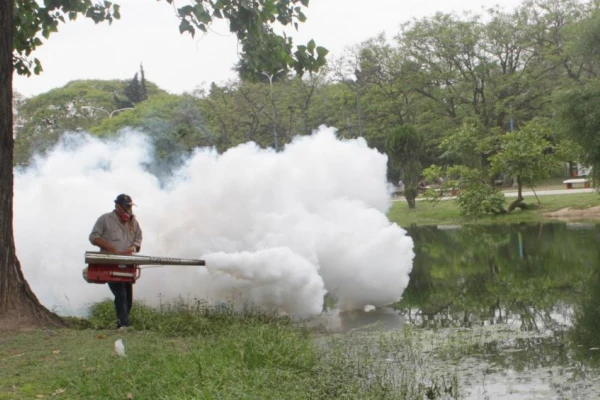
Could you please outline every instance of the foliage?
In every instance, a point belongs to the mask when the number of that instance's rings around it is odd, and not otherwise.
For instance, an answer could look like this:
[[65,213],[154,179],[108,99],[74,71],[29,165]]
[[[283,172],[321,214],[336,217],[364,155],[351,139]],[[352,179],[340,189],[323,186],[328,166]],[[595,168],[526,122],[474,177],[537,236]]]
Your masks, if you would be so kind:
[[[517,206],[523,207],[522,186],[531,187],[543,179],[547,178],[550,172],[557,163],[559,154],[564,157],[574,151],[567,145],[563,146],[564,150],[559,151],[560,147],[552,144],[548,139],[551,135],[551,131],[546,123],[535,120],[524,124],[519,131],[497,136],[492,142],[497,142],[497,148],[492,150],[495,145],[489,141],[480,139],[476,129],[471,126],[465,126],[456,133],[444,139],[441,145],[445,150],[444,154],[461,160],[462,164],[447,168],[446,176],[442,176],[444,170],[434,165],[425,171],[430,178],[443,179],[440,191],[426,193],[431,199],[438,200],[449,190],[458,190],[457,202],[463,216],[473,219],[488,214],[496,215],[505,213],[504,205],[504,197],[492,184],[492,177],[499,175],[512,178],[517,182],[518,197],[508,208],[509,213]],[[490,166],[489,170],[478,161],[479,154],[492,153],[489,158]],[[474,159],[472,153],[476,154]]]
[[460,209],[462,216],[468,219],[476,219],[488,215],[496,215],[506,213],[504,206],[505,198],[504,194],[497,189],[488,184],[484,183],[480,181],[469,185],[465,188],[460,190],[456,202]]
[[[321,124],[327,124],[327,118],[335,118],[335,111],[327,106],[328,92],[323,83],[324,78],[317,73],[309,76],[272,80],[274,84],[248,81],[232,82],[224,86],[212,84],[208,93],[197,91],[193,94],[200,99],[202,109],[208,128],[215,135],[215,145],[221,151],[248,141],[253,141],[262,147],[272,147],[274,143],[274,131],[277,131],[280,147],[290,142],[295,135],[309,134]],[[346,132],[340,132],[343,138]]]
[[411,208],[415,208],[415,200],[418,194],[419,189],[418,185],[422,167],[421,166],[420,158],[422,154],[424,138],[412,125],[399,125],[388,134],[385,145],[386,152],[390,160],[390,164],[392,168],[398,169],[405,188],[405,196]]
[[458,196],[455,201],[459,208],[461,216],[468,219],[476,219],[481,218],[487,215],[497,215],[505,213],[504,204],[505,199],[503,193],[496,188],[490,185],[489,180],[486,173],[478,169],[471,168],[461,165],[456,165],[446,168],[435,165],[428,167],[423,173],[429,180],[442,181],[439,190],[435,191],[430,190],[425,193],[425,197],[432,201],[438,202],[449,194]]
[[444,137],[442,139],[439,146],[443,151],[441,158],[446,160],[452,164],[457,163],[472,168],[479,168],[483,167],[484,155],[489,152],[489,140],[485,140],[480,127],[473,123],[465,122],[460,128]]
[[[240,79],[252,82],[258,82],[269,83],[270,80],[275,81],[286,78],[288,74],[288,69],[284,60],[274,57],[272,58],[263,56],[261,62],[262,64],[260,72],[253,67],[250,60],[242,54],[239,61],[233,69],[237,72]],[[267,32],[265,28],[264,36],[264,40],[269,42],[264,47],[275,49],[285,47],[286,43],[286,38],[278,36],[272,32]]]
[[89,131],[100,136],[108,136],[113,135],[126,128],[136,129],[151,137],[154,145],[159,163],[153,166],[158,172],[165,167],[172,168],[178,166],[184,156],[197,147],[212,146],[216,144],[215,139],[208,129],[203,114],[200,100],[190,95],[181,95],[161,94],[152,97],[148,100],[139,104],[134,108],[116,115],[112,118],[104,119],[101,124],[95,126]]
[[424,192],[424,196],[427,200],[435,202],[442,200],[443,197],[450,195],[455,196],[457,193],[459,186],[459,181],[457,176],[451,175],[448,174],[448,168],[433,164],[423,170],[422,174],[426,182],[439,182],[439,186],[436,190],[432,189],[428,189]]
[[14,4],[14,16],[13,65],[16,72],[22,75],[38,74],[42,71],[41,62],[36,58],[30,58],[35,49],[43,43],[39,36],[40,34],[47,40],[51,33],[58,31],[59,24],[71,20],[75,20],[81,15],[91,19],[96,23],[106,21],[110,23],[115,19],[120,19],[119,5],[106,1],[102,3],[89,0],[63,1],[45,2],[41,4],[34,0],[16,0]]
[[123,94],[126,96],[127,100],[121,100],[116,93],[115,96],[115,102],[119,108],[132,108],[137,104],[148,99],[148,90],[146,86],[146,81],[144,69],[140,65],[140,73],[139,71],[140,78],[138,78],[138,73],[135,74],[133,78],[129,83],[123,90]]
[[[328,51],[311,40],[305,45],[298,45],[294,50],[292,38],[285,35],[279,35],[275,33],[271,25],[277,23],[284,26],[291,25],[297,29],[299,24],[307,19],[301,7],[308,7],[308,0],[260,0],[253,3],[249,2],[240,3],[235,0],[202,0],[193,5],[187,5],[176,8],[180,21],[179,29],[181,33],[187,32],[194,36],[197,29],[206,33],[211,22],[216,19],[228,19],[230,31],[236,35],[241,45],[241,57],[244,63],[244,69],[255,75],[265,72],[272,74],[279,69],[294,69],[299,76],[306,72],[315,72],[325,64],[325,57]],[[172,5],[174,0],[166,0]]]
[[[327,74],[310,74],[292,79],[280,57],[269,57],[270,52],[254,57],[263,63],[260,71],[242,56],[238,69],[245,79],[220,85],[213,84],[207,92],[197,91],[207,129],[213,136],[212,143],[221,151],[251,139],[263,147],[274,146],[274,131],[283,146],[298,134],[309,134],[321,124],[336,127],[341,138],[364,137],[370,146],[384,153],[386,137],[399,125],[412,125],[424,136],[419,160],[422,166],[460,164],[487,170],[492,155],[498,152],[501,136],[512,128],[519,129],[534,117],[550,117],[553,111],[548,100],[552,93],[577,81],[584,82],[593,77],[593,70],[583,66],[588,75],[576,69],[576,31],[593,29],[584,24],[595,19],[587,4],[575,4],[569,0],[550,1],[538,0],[524,3],[510,12],[495,8],[487,11],[484,19],[477,15],[439,14],[407,23],[392,41],[382,35],[367,40],[335,63],[330,63]],[[207,18],[221,18],[233,3],[227,2],[212,8],[205,1],[196,6],[180,7],[183,32],[195,32],[208,26]],[[275,49],[285,47],[287,38],[277,36],[266,26],[257,34],[262,36],[268,48]],[[282,9],[280,14],[300,19],[301,10]],[[388,179],[398,181],[398,168],[389,168]],[[263,0],[265,14],[272,8],[271,2]],[[262,18],[249,11],[243,18]],[[234,22],[242,25],[249,22],[241,17]],[[312,44],[305,47],[316,52],[317,47]],[[267,76],[273,76],[272,87]],[[556,137],[550,140],[556,146]]]
[[555,148],[548,140],[551,134],[549,127],[542,122],[535,120],[526,123],[518,132],[510,132],[500,137],[500,150],[490,158],[492,173],[503,174],[514,179],[517,183],[518,197],[508,206],[508,212],[512,212],[517,207],[523,208],[527,206],[523,203],[522,190],[525,185],[531,187],[536,183],[547,177],[557,161]]
[[[14,161],[17,166],[27,164],[34,153],[42,153],[55,144],[63,133],[70,131],[89,130],[111,116],[121,106],[115,102],[115,93],[123,93],[128,82],[115,80],[110,81],[94,80],[72,81],[62,87],[21,101],[16,105],[19,118],[15,123],[19,124],[18,134],[14,146]],[[151,82],[146,82],[149,97],[164,92]]]
[[[111,134],[126,126],[144,129],[154,136],[161,159],[174,162],[196,145],[215,146],[220,152],[251,139],[264,147],[273,146],[274,131],[283,145],[299,134],[309,134],[321,124],[337,127],[340,138],[364,136],[370,146],[386,152],[386,140],[399,125],[413,126],[422,137],[418,160],[406,161],[406,169],[414,172],[431,164],[461,165],[477,169],[483,186],[495,175],[521,177],[525,186],[551,171],[561,171],[552,159],[576,160],[593,164],[593,153],[598,147],[593,122],[595,56],[581,51],[594,36],[598,16],[586,3],[576,4],[570,0],[548,1],[527,1],[511,11],[488,9],[486,20],[477,15],[440,14],[408,22],[391,42],[382,35],[365,41],[337,64],[330,65],[329,75],[312,74],[291,79],[284,70],[285,58],[268,57],[269,51],[257,58],[242,58],[240,64],[251,80],[211,86],[210,91],[193,93],[197,100],[161,100],[136,113],[125,112],[109,121],[103,121],[104,113],[89,111],[89,118],[79,123],[70,115],[62,125],[44,125],[44,120],[62,120],[61,107],[40,111],[36,122],[27,124],[44,133],[31,134],[30,128],[21,131],[28,139],[18,141],[16,149],[18,162],[25,163],[33,148],[42,149],[64,130],[82,128],[101,134]],[[211,8],[205,1],[198,5],[179,8],[182,32],[204,31],[213,18],[226,18],[234,3],[226,2]],[[535,129],[527,123],[536,117],[550,116],[554,110],[549,107],[550,93],[573,86],[573,82],[586,83],[560,95],[556,103],[560,137],[540,126]],[[264,10],[246,10],[232,24],[242,28],[249,20],[265,18],[273,9],[273,2],[263,1]],[[259,32],[249,33],[263,37],[270,48],[286,48],[288,41],[263,26]],[[441,191],[434,193],[438,197],[462,185],[461,196],[467,193],[466,181],[445,176]],[[303,19],[302,11],[285,7],[275,10],[287,22]],[[519,132],[536,130],[541,141],[534,146],[527,142],[532,135],[503,134],[513,127]],[[473,199],[479,199],[483,193],[495,194],[493,189],[478,185]],[[390,165],[388,179],[396,181],[400,173],[399,165]],[[492,212],[499,211],[497,198],[485,207]],[[264,65],[260,71],[254,69],[252,62],[259,58]],[[177,110],[172,116],[166,111],[169,104]],[[273,86],[265,77],[273,73]],[[312,42],[306,50],[318,51]],[[22,112],[26,120],[33,118]],[[99,105],[109,110],[117,108]]]
[[595,177],[595,185],[598,185],[598,171],[600,171],[600,109],[597,105],[600,100],[600,85],[596,82],[591,82],[583,86],[577,86],[569,90],[563,91],[556,96],[555,103],[557,112],[556,125],[561,135],[573,141],[580,149],[581,162],[593,167],[593,173]]
[[584,77],[598,77],[600,63],[600,11],[596,7],[592,7],[588,13],[583,13],[583,18],[567,27],[568,40],[565,47],[567,55],[572,62],[580,68],[580,75]]
[[541,180],[547,178],[549,173],[556,161],[554,147],[548,140],[552,132],[547,125],[538,121],[532,121],[525,124],[517,132],[510,132],[500,137],[500,148],[498,152],[490,157],[492,172],[497,173],[503,173],[510,177],[515,179],[523,185],[528,186],[532,186]]

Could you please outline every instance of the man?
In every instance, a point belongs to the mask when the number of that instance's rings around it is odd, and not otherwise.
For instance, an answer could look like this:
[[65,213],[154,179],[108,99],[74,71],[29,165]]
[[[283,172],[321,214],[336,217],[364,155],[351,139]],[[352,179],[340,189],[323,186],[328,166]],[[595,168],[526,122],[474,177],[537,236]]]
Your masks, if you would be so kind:
[[[138,222],[132,212],[132,207],[134,204],[130,196],[121,193],[114,201],[115,207],[114,211],[101,215],[95,224],[89,237],[90,242],[94,245],[100,247],[101,251],[109,253],[124,254],[130,254],[141,251],[142,232]],[[117,328],[122,329],[126,329],[129,325],[129,316],[132,306],[132,283],[108,283],[110,289],[114,295],[114,301],[117,318]]]

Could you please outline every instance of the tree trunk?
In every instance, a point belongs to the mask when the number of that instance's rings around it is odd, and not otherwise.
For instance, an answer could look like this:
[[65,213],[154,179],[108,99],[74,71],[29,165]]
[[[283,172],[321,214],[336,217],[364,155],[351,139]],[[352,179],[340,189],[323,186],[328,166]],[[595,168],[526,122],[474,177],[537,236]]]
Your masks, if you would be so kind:
[[524,207],[525,209],[525,204],[521,204],[524,199],[522,195],[522,188],[523,184],[522,180],[519,176],[517,179],[518,191],[518,195],[516,200],[512,202],[508,208],[508,213],[511,213],[515,208],[519,207],[523,209]]
[[405,184],[405,197],[409,206],[410,210],[416,208],[416,199],[418,195],[418,187],[416,184],[408,183],[410,184]]
[[30,288],[22,273],[19,261],[16,256],[13,229],[13,143],[12,86],[13,64],[12,54],[13,50],[13,0],[0,0],[0,330],[14,330],[44,326],[60,326],[64,323],[59,317],[42,306]]

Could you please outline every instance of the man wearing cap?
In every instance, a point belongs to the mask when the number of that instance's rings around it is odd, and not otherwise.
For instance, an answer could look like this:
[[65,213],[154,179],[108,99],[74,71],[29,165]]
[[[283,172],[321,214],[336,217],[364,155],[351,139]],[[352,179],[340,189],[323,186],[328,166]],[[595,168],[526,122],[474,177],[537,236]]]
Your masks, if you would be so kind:
[[[96,222],[89,237],[90,242],[94,245],[100,247],[101,251],[110,253],[125,254],[130,254],[141,251],[142,232],[138,222],[132,212],[132,207],[134,204],[130,196],[121,193],[114,201],[115,205],[115,209],[108,213],[101,215]],[[129,326],[129,315],[132,305],[132,283],[107,283],[115,298],[114,303],[118,321],[117,328],[125,328]]]

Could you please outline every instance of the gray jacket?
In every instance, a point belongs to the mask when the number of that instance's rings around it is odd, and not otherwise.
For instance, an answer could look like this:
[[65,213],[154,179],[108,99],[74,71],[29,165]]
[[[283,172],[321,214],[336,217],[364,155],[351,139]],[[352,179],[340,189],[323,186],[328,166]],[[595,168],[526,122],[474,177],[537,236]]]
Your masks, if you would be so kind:
[[[125,251],[131,246],[135,246],[140,249],[142,241],[142,231],[136,217],[125,224],[120,221],[120,218],[114,210],[99,217],[94,226],[89,236],[89,241],[93,244],[94,239],[101,238],[107,241],[113,245],[117,251]],[[130,226],[133,222],[133,231],[131,231]]]

